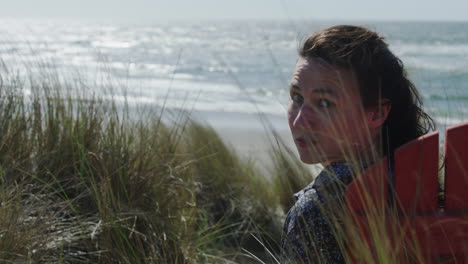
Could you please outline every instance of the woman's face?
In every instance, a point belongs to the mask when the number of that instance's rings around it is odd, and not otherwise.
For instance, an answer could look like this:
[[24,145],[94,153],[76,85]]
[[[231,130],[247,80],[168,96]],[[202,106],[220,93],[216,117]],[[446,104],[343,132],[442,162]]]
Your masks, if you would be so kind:
[[328,162],[350,159],[350,155],[358,153],[370,145],[366,114],[363,110],[356,81],[351,71],[331,66],[319,58],[300,58],[297,63],[290,87],[291,102],[288,111],[288,120],[292,135],[302,161],[309,164],[321,163],[325,166]]

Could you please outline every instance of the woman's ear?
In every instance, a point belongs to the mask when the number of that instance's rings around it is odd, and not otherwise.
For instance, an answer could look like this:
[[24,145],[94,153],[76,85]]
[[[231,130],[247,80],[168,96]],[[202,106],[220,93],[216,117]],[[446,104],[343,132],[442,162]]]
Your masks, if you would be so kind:
[[390,112],[391,108],[391,101],[388,99],[384,98],[379,101],[378,105],[367,109],[367,122],[370,129],[373,129],[380,128],[383,124],[387,118]]

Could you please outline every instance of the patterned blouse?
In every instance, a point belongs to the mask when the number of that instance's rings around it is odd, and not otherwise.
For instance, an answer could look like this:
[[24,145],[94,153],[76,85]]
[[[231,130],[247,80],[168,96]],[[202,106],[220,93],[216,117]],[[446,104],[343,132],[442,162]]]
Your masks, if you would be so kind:
[[[315,179],[312,183],[294,195],[297,200],[295,204],[289,211],[286,218],[283,230],[283,234],[281,243],[282,251],[282,259],[281,263],[346,263],[340,249],[340,244],[344,241],[337,241],[334,234],[339,234],[343,231],[339,227],[340,220],[336,213],[342,211],[346,186],[351,182],[354,177],[353,169],[345,162],[334,162],[327,166],[323,170]],[[334,225],[329,225],[330,220],[334,222]],[[365,168],[365,165],[358,168]]]

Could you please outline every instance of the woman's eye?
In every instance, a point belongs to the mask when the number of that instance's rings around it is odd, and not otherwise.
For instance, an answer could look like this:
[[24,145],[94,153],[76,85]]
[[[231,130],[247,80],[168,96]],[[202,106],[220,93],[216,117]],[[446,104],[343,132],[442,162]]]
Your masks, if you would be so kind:
[[318,105],[319,107],[324,108],[329,108],[333,106],[334,104],[330,101],[326,99],[322,98],[320,100],[319,98]]
[[296,93],[292,93],[291,96],[292,101],[298,104],[302,104],[303,102],[303,98],[300,94]]

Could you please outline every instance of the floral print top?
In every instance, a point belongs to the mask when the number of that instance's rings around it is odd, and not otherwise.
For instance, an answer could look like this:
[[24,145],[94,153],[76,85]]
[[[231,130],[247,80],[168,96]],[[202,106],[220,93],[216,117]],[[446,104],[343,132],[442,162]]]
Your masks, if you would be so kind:
[[[351,182],[354,177],[353,169],[347,162],[334,162],[327,166],[323,170],[315,179],[312,183],[294,195],[297,201],[289,211],[284,224],[283,233],[281,244],[282,250],[282,259],[281,263],[346,263],[340,249],[340,244],[344,242],[336,240],[334,234],[339,234],[344,231],[339,227],[340,223],[339,216],[335,213],[342,211],[346,186]],[[334,224],[329,224],[331,220]]]

